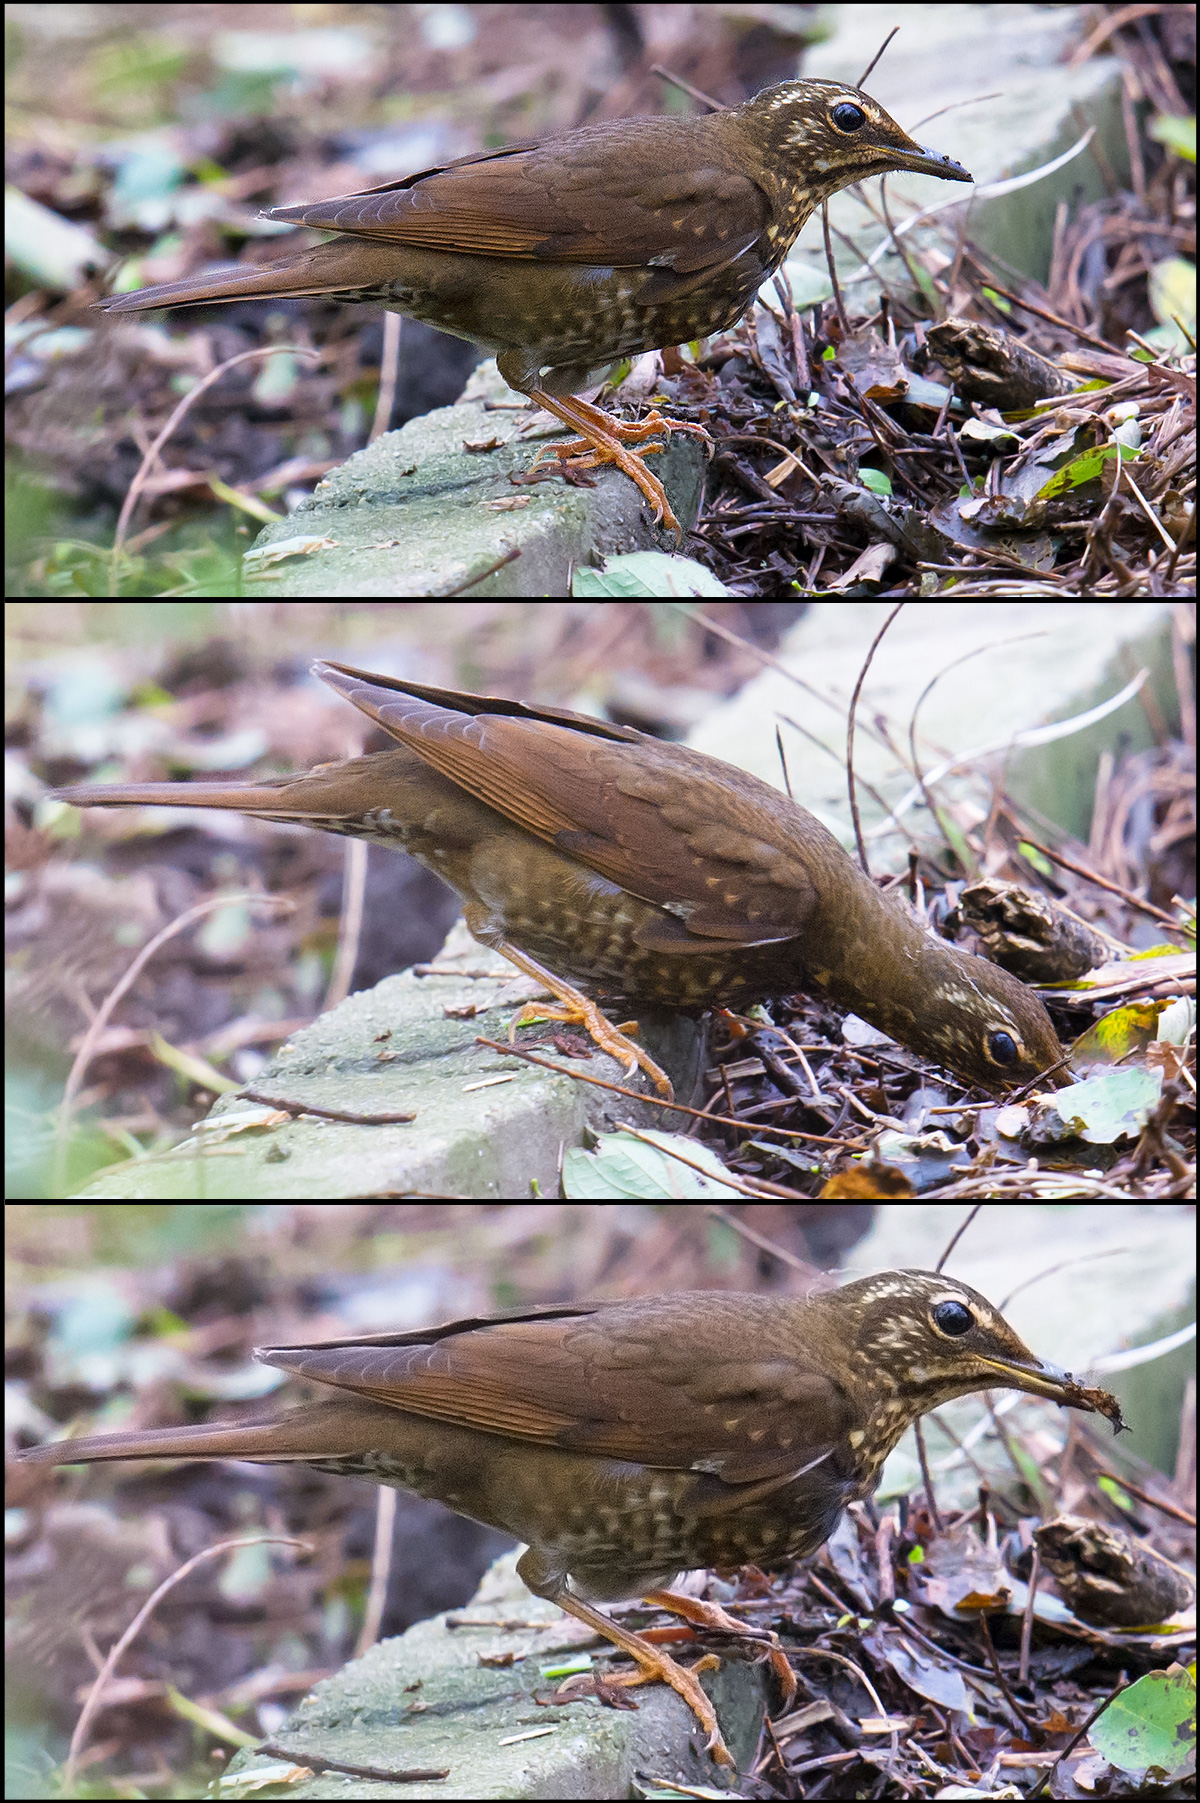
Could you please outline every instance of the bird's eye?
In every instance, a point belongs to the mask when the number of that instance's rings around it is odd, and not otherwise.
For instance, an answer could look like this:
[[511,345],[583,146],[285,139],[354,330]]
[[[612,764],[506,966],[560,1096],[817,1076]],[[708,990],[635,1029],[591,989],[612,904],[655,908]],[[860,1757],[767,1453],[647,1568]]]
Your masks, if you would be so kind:
[[994,1062],[1004,1067],[1012,1067],[1018,1061],[1018,1048],[1014,1038],[1007,1032],[1000,1029],[989,1032],[987,1041],[989,1053]]
[[956,1337],[965,1334],[975,1323],[973,1314],[963,1303],[953,1300],[944,1300],[936,1305],[932,1312],[935,1325],[945,1334]]
[[866,116],[862,108],[852,102],[844,101],[837,104],[832,110],[831,117],[837,128],[848,133],[860,130],[866,121]]

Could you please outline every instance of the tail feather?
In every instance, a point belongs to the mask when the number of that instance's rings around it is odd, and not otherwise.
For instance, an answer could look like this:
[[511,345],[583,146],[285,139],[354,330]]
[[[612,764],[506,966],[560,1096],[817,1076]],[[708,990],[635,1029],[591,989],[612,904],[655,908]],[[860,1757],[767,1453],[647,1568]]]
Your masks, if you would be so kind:
[[397,251],[394,244],[346,235],[341,238],[259,266],[241,265],[206,276],[195,276],[122,295],[109,295],[94,305],[105,313],[134,313],[187,304],[244,299],[286,299],[326,295],[352,301],[357,294],[382,299],[388,285],[396,280]]
[[205,1460],[236,1459],[268,1463],[360,1456],[367,1447],[386,1444],[396,1435],[398,1415],[394,1408],[348,1399],[311,1404],[271,1420],[158,1429],[61,1441],[17,1452],[16,1459],[22,1463],[55,1465],[126,1460],[173,1458]]

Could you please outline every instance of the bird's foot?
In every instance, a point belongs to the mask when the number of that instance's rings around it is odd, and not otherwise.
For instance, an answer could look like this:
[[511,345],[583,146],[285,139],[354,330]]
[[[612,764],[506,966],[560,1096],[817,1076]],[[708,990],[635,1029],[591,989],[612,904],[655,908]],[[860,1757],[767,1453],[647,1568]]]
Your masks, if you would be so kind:
[[[591,469],[610,462],[620,469],[641,489],[653,507],[655,523],[661,523],[682,538],[682,529],[670,505],[661,480],[645,465],[644,456],[661,451],[672,432],[695,435],[711,447],[712,440],[704,428],[696,424],[671,420],[654,411],[643,421],[627,422],[617,420],[575,396],[550,396],[542,390],[530,391],[539,405],[579,433],[578,438],[543,448],[526,475],[533,476],[545,458],[554,458],[563,472]],[[660,437],[664,442],[653,444],[645,441]]]
[[765,1644],[769,1661],[782,1688],[785,1706],[790,1703],[797,1690],[797,1680],[774,1631],[755,1628],[730,1615],[718,1604],[688,1597],[669,1590],[658,1590],[647,1594],[644,1600],[670,1613],[676,1614],[694,1626],[731,1635],[735,1638]]
[[665,1682],[683,1698],[707,1734],[706,1749],[717,1764],[733,1766],[734,1762],[721,1733],[713,1705],[698,1682],[697,1673],[719,1669],[720,1661],[714,1654],[705,1654],[690,1668],[681,1665],[663,1650],[649,1645],[639,1636],[630,1636],[638,1645],[625,1647],[637,1664],[633,1672],[608,1672],[603,1681],[610,1685],[629,1688],[656,1681]]
[[[683,1698],[707,1734],[707,1749],[716,1763],[733,1766],[734,1762],[721,1734],[713,1705],[699,1684],[696,1674],[719,1667],[719,1660],[707,1653],[690,1669],[680,1665],[668,1655],[581,1598],[560,1583],[549,1587],[558,1606],[617,1647],[636,1663],[637,1670],[631,1673],[605,1674],[601,1684],[627,1688],[655,1681],[665,1682]],[[521,1571],[522,1579],[528,1583],[530,1573]],[[532,1557],[528,1552],[522,1562]]]
[[517,1027],[537,1018],[547,1018],[583,1027],[597,1045],[625,1066],[627,1078],[640,1066],[655,1084],[666,1100],[673,1100],[673,1087],[667,1075],[641,1046],[628,1037],[627,1029],[637,1023],[625,1023],[624,1029],[614,1026],[602,1013],[595,1003],[524,953],[505,942],[495,947],[508,959],[545,986],[558,1000],[559,1006],[530,1002],[510,1024],[510,1039]]

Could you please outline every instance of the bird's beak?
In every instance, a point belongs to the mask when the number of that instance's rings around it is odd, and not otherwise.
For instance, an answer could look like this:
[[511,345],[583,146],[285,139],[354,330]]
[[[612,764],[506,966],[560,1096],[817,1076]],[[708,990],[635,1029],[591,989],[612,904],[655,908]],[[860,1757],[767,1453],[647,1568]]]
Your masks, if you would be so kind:
[[979,1363],[996,1371],[999,1379],[1007,1385],[1030,1394],[1046,1397],[1062,1406],[1073,1407],[1086,1412],[1099,1412],[1113,1423],[1115,1433],[1126,1428],[1118,1399],[1103,1389],[1082,1385],[1068,1372],[1047,1362],[1032,1359],[1028,1362],[979,1354]]

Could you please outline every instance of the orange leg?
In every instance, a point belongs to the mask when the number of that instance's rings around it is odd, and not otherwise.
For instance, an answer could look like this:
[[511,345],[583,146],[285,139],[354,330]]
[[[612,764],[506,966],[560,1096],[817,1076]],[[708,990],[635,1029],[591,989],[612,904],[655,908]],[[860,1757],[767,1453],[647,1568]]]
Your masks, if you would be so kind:
[[639,1670],[633,1674],[617,1674],[607,1679],[609,1683],[631,1686],[654,1681],[664,1681],[679,1694],[693,1711],[708,1736],[707,1749],[717,1763],[732,1766],[734,1762],[722,1737],[713,1706],[695,1677],[696,1672],[716,1667],[719,1662],[711,1655],[706,1655],[690,1670],[570,1592],[565,1590],[553,1597],[558,1606],[590,1627],[600,1637],[609,1641],[635,1660]]
[[514,964],[541,983],[557,998],[561,1006],[557,1008],[538,1002],[531,1002],[511,1024],[510,1035],[529,1018],[544,1017],[582,1026],[600,1048],[626,1066],[627,1077],[640,1065],[667,1100],[673,1099],[673,1088],[668,1077],[647,1052],[606,1019],[595,1003],[507,941],[494,947]]
[[[672,431],[694,434],[710,445],[712,441],[705,429],[692,423],[672,421],[655,412],[639,423],[621,423],[577,396],[553,396],[544,390],[535,388],[527,391],[532,400],[580,434],[578,439],[546,447],[532,466],[534,470],[544,457],[554,457],[581,470],[613,462],[639,487],[651,503],[655,519],[682,537],[682,529],[670,506],[660,479],[644,464],[645,455],[664,449],[662,444],[645,445],[644,440],[657,436],[667,438]],[[626,450],[626,444],[639,445],[640,449]]]
[[751,1628],[730,1615],[717,1604],[687,1597],[668,1590],[648,1592],[644,1600],[670,1613],[676,1614],[694,1625],[729,1634],[739,1638],[765,1641],[769,1648],[770,1661],[783,1690],[785,1705],[791,1702],[797,1688],[796,1677],[774,1633],[767,1634]]

